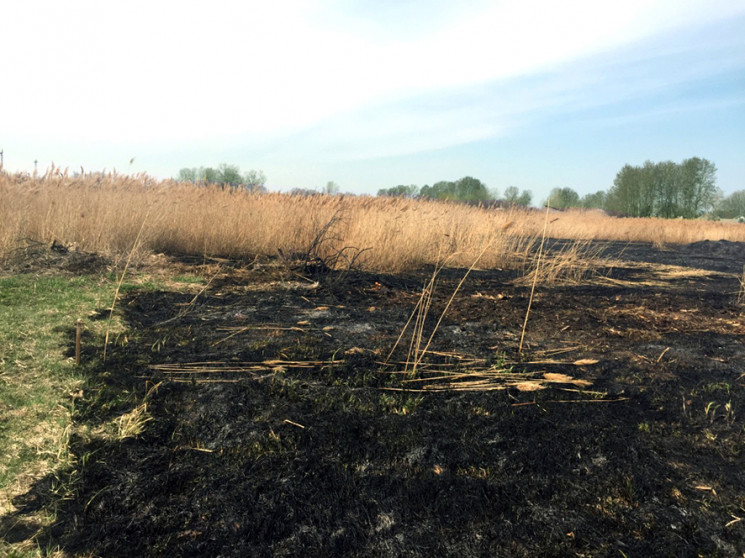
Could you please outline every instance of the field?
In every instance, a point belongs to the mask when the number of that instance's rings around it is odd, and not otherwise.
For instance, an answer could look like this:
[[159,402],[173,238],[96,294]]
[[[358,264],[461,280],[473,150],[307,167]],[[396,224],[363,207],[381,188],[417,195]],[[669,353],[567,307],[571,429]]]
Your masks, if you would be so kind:
[[[745,391],[744,308],[745,225],[719,223],[622,219],[595,214],[500,211],[408,200],[324,197],[254,196],[129,177],[70,178],[58,173],[41,181],[0,175],[2,270],[0,274],[0,445],[1,464],[0,552],[13,556],[316,556],[742,556],[745,551],[745,473],[743,459]],[[75,320],[83,319],[81,365],[75,366]]]

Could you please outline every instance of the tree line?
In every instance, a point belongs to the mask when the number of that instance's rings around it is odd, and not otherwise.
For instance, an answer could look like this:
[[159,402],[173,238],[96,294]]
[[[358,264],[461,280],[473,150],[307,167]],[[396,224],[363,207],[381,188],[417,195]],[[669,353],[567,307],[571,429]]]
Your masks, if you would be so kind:
[[242,189],[254,192],[265,192],[266,177],[261,170],[251,170],[245,173],[241,173],[239,166],[226,164],[220,164],[217,168],[205,167],[181,168],[177,177],[178,181],[189,182],[196,184],[207,185],[213,184],[234,189]]
[[[678,163],[667,161],[656,163],[648,161],[639,166],[625,165],[617,174],[611,188],[607,191],[600,190],[581,197],[575,190],[569,187],[555,187],[542,204],[558,209],[582,208],[587,209],[602,209],[614,214],[637,217],[686,218],[696,218],[707,214],[715,217],[734,218],[745,216],[745,189],[724,197],[716,185],[716,166],[708,159],[693,157]],[[497,201],[514,206],[529,206],[532,200],[531,191],[521,191],[515,186],[508,187],[500,199],[495,190],[490,190],[480,181],[471,177],[465,177],[455,182],[442,181],[430,186],[402,185],[377,191],[379,196],[397,196],[473,202]]]
[[745,190],[735,192],[725,198],[716,185],[716,167],[710,160],[694,157],[678,163],[671,161],[657,162],[647,161],[641,166],[626,165],[617,173],[612,187],[607,191],[602,190],[580,197],[572,188],[554,188],[546,201],[554,208],[598,208],[620,215],[637,217],[686,218],[690,219],[708,215],[717,218],[737,218],[745,215]]
[[670,161],[655,163],[648,161],[641,166],[625,165],[617,175],[605,201],[606,207],[623,214],[638,217],[656,217],[671,218],[675,217],[694,218],[711,211],[717,202],[716,166],[706,159],[695,157],[684,160],[680,165]]
[[[625,165],[617,174],[609,191],[600,190],[582,197],[570,187],[555,187],[542,204],[558,209],[580,208],[589,209],[597,208],[616,214],[636,217],[695,218],[706,214],[722,218],[737,218],[745,215],[745,190],[735,192],[726,198],[716,186],[716,166],[706,158],[693,157],[678,163],[671,161],[657,162],[647,161],[640,166]],[[498,202],[504,205],[528,207],[532,201],[532,192],[512,186],[506,188],[501,198],[497,189],[490,189],[477,178],[467,176],[455,181],[440,181],[430,185],[402,185],[378,190],[377,196],[402,197],[480,203]],[[262,171],[252,170],[242,174],[237,165],[222,164],[217,167],[181,168],[177,179],[198,184],[213,184],[256,192],[265,192],[266,177]],[[293,194],[337,194],[340,187],[332,181],[320,190],[294,189]]]
[[450,201],[457,201],[474,203],[479,202],[489,202],[500,201],[506,204],[528,206],[532,200],[532,194],[529,190],[520,191],[517,187],[511,186],[506,189],[503,198],[499,197],[497,190],[490,190],[481,180],[467,176],[455,181],[440,181],[433,184],[420,187],[416,185],[401,185],[377,191],[379,196],[417,198]]

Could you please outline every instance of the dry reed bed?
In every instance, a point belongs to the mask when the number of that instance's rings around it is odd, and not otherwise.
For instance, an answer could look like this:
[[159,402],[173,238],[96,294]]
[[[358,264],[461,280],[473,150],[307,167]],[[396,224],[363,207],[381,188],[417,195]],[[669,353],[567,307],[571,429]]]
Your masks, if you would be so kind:
[[[142,246],[146,251],[229,257],[249,257],[260,255],[305,253],[324,227],[331,222],[318,246],[317,256],[330,257],[347,247],[346,256],[365,249],[358,261],[366,269],[395,272],[439,261],[454,265],[468,265],[488,245],[478,266],[491,267],[514,264],[516,254],[521,262],[544,228],[544,211],[499,210],[420,200],[341,196],[293,196],[281,193],[255,194],[153,179],[145,175],[127,176],[112,174],[98,176],[72,177],[56,171],[38,178],[0,173],[0,254],[8,254],[23,239],[76,245],[82,250],[118,256],[129,252],[144,222]],[[645,241],[661,244],[678,244],[704,240],[745,241],[745,226],[719,222],[612,218],[597,212],[577,211],[551,214],[548,235],[557,239]]]

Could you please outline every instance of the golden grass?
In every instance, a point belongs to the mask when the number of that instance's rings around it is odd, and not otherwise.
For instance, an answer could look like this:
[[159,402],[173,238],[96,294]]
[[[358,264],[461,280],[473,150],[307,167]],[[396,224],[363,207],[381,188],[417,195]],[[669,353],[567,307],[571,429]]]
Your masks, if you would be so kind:
[[[127,257],[144,221],[140,242],[143,251],[226,257],[253,257],[257,255],[305,254],[323,227],[335,218],[318,249],[318,257],[332,257],[343,248],[351,248],[349,255],[365,249],[356,262],[366,269],[388,272],[399,272],[446,259],[450,265],[467,267],[487,244],[489,248],[478,264],[483,268],[514,265],[516,256],[524,256],[542,234],[543,211],[517,210],[502,211],[422,200],[340,196],[299,197],[281,193],[255,194],[202,187],[171,181],[157,181],[145,175],[125,176],[113,174],[101,176],[72,177],[56,170],[40,178],[0,173],[0,257],[9,254],[23,238],[48,243],[54,241],[118,258]],[[650,219],[628,219],[608,217],[598,212],[572,211],[552,214],[547,236],[554,238],[655,242],[659,245],[687,243],[700,240],[745,241],[745,227],[735,223]],[[337,265],[346,265],[342,257]]]

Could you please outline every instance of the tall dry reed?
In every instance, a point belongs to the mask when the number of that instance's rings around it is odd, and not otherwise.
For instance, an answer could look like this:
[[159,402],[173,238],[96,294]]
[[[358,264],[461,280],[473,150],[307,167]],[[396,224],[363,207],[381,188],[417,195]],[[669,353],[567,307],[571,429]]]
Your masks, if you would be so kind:
[[[357,262],[367,269],[396,272],[436,262],[439,257],[466,268],[487,244],[489,248],[479,262],[480,267],[510,266],[516,254],[524,254],[539,239],[543,226],[543,211],[498,210],[421,200],[340,196],[295,196],[281,193],[255,194],[153,179],[145,175],[127,176],[113,174],[77,177],[55,170],[40,178],[0,173],[0,255],[7,255],[24,239],[50,243],[54,240],[84,250],[124,258],[139,234],[142,250],[202,256],[249,257],[260,255],[304,253],[325,226],[331,222],[319,247],[324,258],[346,247],[364,251]],[[548,233],[550,237],[585,240],[598,239],[675,244],[707,239],[745,241],[745,225],[712,222],[613,218],[594,212],[572,211],[552,214]]]

